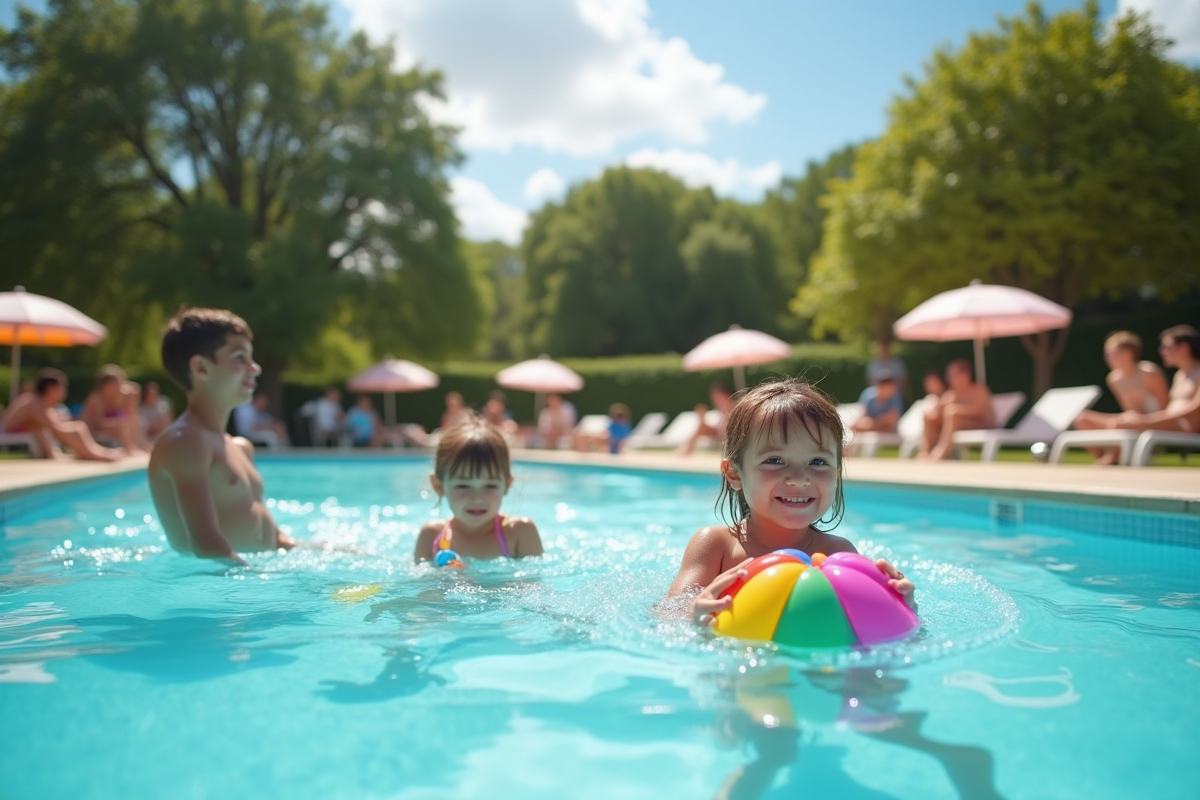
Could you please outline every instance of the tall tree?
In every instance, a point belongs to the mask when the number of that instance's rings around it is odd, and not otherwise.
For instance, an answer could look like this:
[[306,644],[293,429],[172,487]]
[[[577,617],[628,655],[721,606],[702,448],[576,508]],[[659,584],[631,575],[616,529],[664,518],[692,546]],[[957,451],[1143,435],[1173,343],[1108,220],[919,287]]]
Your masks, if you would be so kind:
[[660,172],[622,167],[609,169],[597,179],[575,186],[561,204],[550,204],[534,214],[523,242],[531,348],[561,355],[606,355],[688,350],[706,336],[737,324],[774,330],[788,298],[779,288],[775,240],[756,212],[732,201],[718,201],[708,189],[689,189],[675,178]]
[[[1019,17],[1001,20],[997,30],[973,35],[962,49],[937,51],[918,82],[890,108],[888,129],[881,139],[859,148],[851,178],[833,182],[823,244],[796,305],[814,319],[816,328],[846,335],[886,336],[897,316],[937,292],[967,284],[973,278],[1026,288],[1070,307],[1086,298],[1151,287],[1168,299],[1200,286],[1200,88],[1194,72],[1165,58],[1166,42],[1143,15],[1126,14],[1109,26],[1094,1],[1050,18],[1034,3]],[[1022,338],[1035,364],[1035,395],[1049,387],[1068,332],[1063,331]]]
[[[822,161],[809,161],[803,175],[797,178],[784,177],[778,188],[767,193],[761,205],[762,215],[774,233],[779,244],[778,275],[783,291],[791,298],[807,280],[811,260],[822,244],[824,222],[829,210],[822,200],[829,192],[829,182],[834,179],[846,179],[850,177],[856,146],[849,145],[834,152]],[[807,333],[807,319],[786,311],[780,317],[779,324],[784,332],[798,338]]]
[[350,308],[353,334],[370,339],[377,349],[435,357],[473,349],[479,330],[478,298],[461,251],[443,169],[458,159],[450,130],[429,121],[420,100],[440,95],[440,75],[416,69],[397,72],[391,46],[372,46],[361,33],[341,42],[328,26],[324,8],[299,0],[51,0],[44,16],[22,9],[16,28],[0,35],[0,61],[14,82],[0,99],[0,248],[17,247],[23,261],[10,267],[33,282],[112,286],[103,319],[120,318],[119,295],[158,300],[170,309],[179,303],[230,307],[251,322],[269,389],[288,360]]

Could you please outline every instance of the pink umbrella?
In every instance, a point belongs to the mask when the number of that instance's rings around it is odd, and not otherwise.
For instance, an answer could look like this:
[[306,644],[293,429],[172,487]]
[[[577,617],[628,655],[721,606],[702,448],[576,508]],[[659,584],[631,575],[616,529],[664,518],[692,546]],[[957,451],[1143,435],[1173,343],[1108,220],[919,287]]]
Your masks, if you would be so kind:
[[385,394],[385,423],[389,428],[395,425],[396,412],[395,407],[395,393],[428,390],[438,386],[441,380],[435,373],[415,363],[386,356],[385,359],[351,378],[347,385],[352,392],[381,392]]
[[547,355],[542,357],[521,362],[500,371],[496,376],[497,383],[507,388],[540,393],[565,393],[581,390],[584,384],[583,378],[569,368],[551,359]]
[[79,345],[95,346],[107,336],[106,327],[61,301],[28,292],[18,285],[13,292],[0,293],[0,345],[11,345],[13,350],[10,395],[10,401],[17,396],[19,385],[20,353],[22,345],[65,347]]
[[988,339],[1032,334],[1067,327],[1073,318],[1070,310],[1039,295],[1016,287],[983,284],[975,279],[968,287],[943,292],[920,304],[894,324],[893,331],[898,339],[914,341],[949,341],[974,340],[977,380],[986,384],[986,371],[983,347]]
[[773,362],[789,357],[791,353],[791,345],[777,338],[759,331],[743,329],[734,324],[727,331],[709,337],[684,356],[682,364],[684,370],[690,372],[733,367],[736,387],[740,391],[745,385],[744,366]]

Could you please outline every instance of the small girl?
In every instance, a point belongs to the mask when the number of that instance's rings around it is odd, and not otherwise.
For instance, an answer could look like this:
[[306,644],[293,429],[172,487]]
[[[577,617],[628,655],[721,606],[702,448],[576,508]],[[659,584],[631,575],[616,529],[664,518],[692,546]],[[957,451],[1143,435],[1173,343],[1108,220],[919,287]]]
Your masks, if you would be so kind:
[[[835,407],[826,396],[807,383],[790,379],[756,386],[740,399],[729,414],[721,469],[723,481],[717,505],[726,504],[734,524],[705,526],[694,534],[685,551],[679,571],[667,594],[671,597],[696,593],[691,606],[692,619],[702,625],[712,625],[718,613],[732,606],[732,597],[718,598],[719,594],[745,573],[744,568],[750,559],[787,547],[810,553],[858,552],[850,542],[817,527],[818,521],[835,526],[844,514],[842,471],[844,428]],[[912,582],[884,559],[874,563],[889,577],[888,583],[914,607]]]
[[500,515],[500,505],[513,481],[509,449],[499,430],[472,412],[443,433],[436,452],[434,470],[429,480],[439,497],[447,500],[452,516],[446,521],[430,521],[420,530],[414,554],[415,561],[432,560],[440,549],[453,549],[458,555],[478,559],[492,559],[502,556],[512,558],[541,555],[543,548],[536,525],[529,518]]

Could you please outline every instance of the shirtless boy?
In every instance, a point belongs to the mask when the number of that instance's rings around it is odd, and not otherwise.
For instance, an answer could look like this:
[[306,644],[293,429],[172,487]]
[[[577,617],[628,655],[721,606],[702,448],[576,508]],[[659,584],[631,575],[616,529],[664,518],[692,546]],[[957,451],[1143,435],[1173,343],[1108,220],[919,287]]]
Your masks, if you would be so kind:
[[[1104,345],[1104,357],[1111,369],[1106,380],[1108,387],[1122,410],[1151,414],[1160,411],[1168,405],[1168,387],[1161,369],[1152,362],[1139,360],[1142,352],[1142,340],[1130,331],[1118,331],[1107,338]],[[1120,413],[1116,414],[1085,410],[1074,421],[1075,428],[1081,430],[1110,428],[1119,422]],[[1118,451],[1114,448],[1092,450],[1099,464],[1115,464],[1118,460]]]
[[935,407],[926,412],[922,456],[934,459],[945,459],[951,453],[953,433],[963,430],[986,429],[994,425],[994,413],[992,407],[992,395],[987,386],[975,382],[973,366],[966,359],[957,359],[946,366],[946,380],[949,387]]
[[254,447],[246,438],[228,436],[226,430],[232,409],[251,400],[261,368],[253,361],[252,332],[241,318],[225,310],[195,308],[183,310],[168,322],[163,335],[162,358],[165,369],[186,393],[187,409],[163,432],[153,451],[148,468],[153,499],[169,541],[176,550],[205,558],[221,558],[244,564],[238,553],[294,547],[295,542],[279,530],[263,502],[263,483],[254,463]]
[[44,369],[39,373],[33,389],[18,396],[8,408],[4,421],[4,431],[10,433],[28,433],[37,438],[47,458],[64,458],[55,445],[55,439],[71,450],[77,458],[84,460],[114,461],[122,457],[121,452],[103,447],[94,441],[85,422],[63,420],[56,407],[65,399],[67,392],[67,376],[57,369]]

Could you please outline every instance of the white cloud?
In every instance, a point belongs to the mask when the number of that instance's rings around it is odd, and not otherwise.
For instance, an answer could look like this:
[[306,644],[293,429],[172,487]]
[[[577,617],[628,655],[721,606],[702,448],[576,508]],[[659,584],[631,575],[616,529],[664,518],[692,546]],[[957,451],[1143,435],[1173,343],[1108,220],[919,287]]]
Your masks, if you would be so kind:
[[1118,0],[1118,15],[1128,11],[1149,12],[1151,20],[1162,28],[1164,33],[1175,42],[1172,52],[1173,57],[1185,59],[1200,59],[1200,0]]
[[782,168],[778,161],[769,161],[755,167],[744,166],[736,158],[719,162],[707,153],[677,149],[660,150],[645,148],[632,153],[624,160],[629,166],[654,168],[672,174],[691,187],[711,186],[717,194],[750,197],[758,197],[766,190],[777,185],[782,177]]
[[753,119],[766,103],[766,97],[725,80],[723,66],[698,59],[684,39],[664,36],[648,24],[649,10],[644,0],[525,0],[516,3],[491,0],[342,0],[353,13],[353,24],[378,39],[396,35],[402,64],[419,63],[445,71],[448,100],[433,107],[438,117],[463,126],[461,141],[466,147],[505,150],[515,145],[533,145],[577,155],[607,154],[620,141],[648,133],[664,134],[672,140],[694,145],[708,140],[708,126],[715,121],[737,123]]
[[537,206],[549,201],[556,201],[561,199],[566,190],[566,182],[559,174],[549,167],[544,167],[531,174],[524,184],[524,195],[527,201],[533,205]]
[[501,240],[511,245],[519,244],[529,216],[522,210],[506,204],[494,196],[487,186],[480,182],[466,177],[458,176],[451,178],[451,200],[461,225],[461,232],[465,238],[477,241]]

